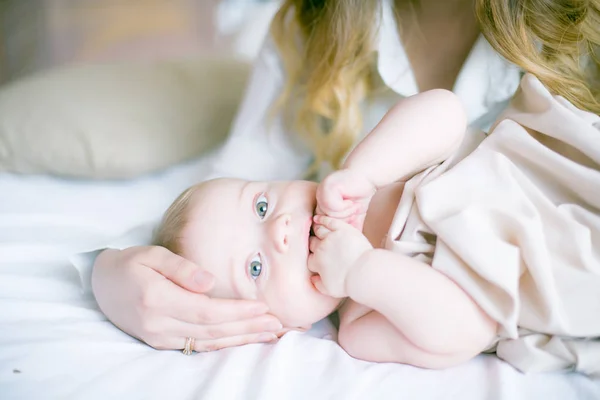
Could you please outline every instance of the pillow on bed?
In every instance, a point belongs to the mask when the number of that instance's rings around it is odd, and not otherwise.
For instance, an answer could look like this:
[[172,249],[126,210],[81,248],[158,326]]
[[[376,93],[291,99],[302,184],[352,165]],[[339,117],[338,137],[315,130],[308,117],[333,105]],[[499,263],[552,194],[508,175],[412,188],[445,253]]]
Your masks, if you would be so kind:
[[83,65],[59,69],[25,78],[0,88],[0,170],[21,173],[43,173],[85,178],[127,178],[157,170],[196,156],[211,148],[225,138],[243,93],[249,70],[247,63],[226,59],[206,59],[190,61],[116,64],[110,65]]

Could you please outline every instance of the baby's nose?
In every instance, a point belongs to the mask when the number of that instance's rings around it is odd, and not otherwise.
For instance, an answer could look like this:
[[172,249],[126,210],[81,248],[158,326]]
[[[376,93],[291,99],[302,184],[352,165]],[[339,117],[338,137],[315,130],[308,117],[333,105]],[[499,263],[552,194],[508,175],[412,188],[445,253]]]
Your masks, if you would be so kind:
[[272,223],[271,228],[271,236],[277,251],[282,253],[287,251],[289,247],[289,233],[291,220],[291,216],[288,214],[282,214],[275,219]]

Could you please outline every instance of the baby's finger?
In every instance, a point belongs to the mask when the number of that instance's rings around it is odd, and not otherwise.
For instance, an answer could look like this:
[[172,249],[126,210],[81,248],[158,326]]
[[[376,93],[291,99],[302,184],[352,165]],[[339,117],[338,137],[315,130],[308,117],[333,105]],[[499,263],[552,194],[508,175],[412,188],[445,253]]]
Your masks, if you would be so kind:
[[318,207],[322,212],[319,214],[329,215],[338,218],[343,218],[348,216],[353,211],[354,203],[352,200],[344,199],[342,193],[336,188],[322,188],[317,196]]
[[315,253],[317,250],[321,241],[318,237],[312,236],[309,239],[309,248],[310,252]]
[[353,200],[343,198],[341,193],[337,193],[334,191],[328,191],[322,198],[319,205],[322,211],[321,215],[327,215],[336,218],[345,218],[355,212],[355,205]]
[[[322,227],[330,232],[338,230],[345,228],[348,224],[343,221],[339,219],[321,215],[314,216],[314,221],[318,227]],[[316,235],[316,230],[315,233]]]
[[362,232],[362,230],[364,226],[365,214],[358,214],[353,220],[351,224],[352,226]]
[[315,215],[326,215],[324,211],[320,208],[319,204],[318,203],[315,209]]
[[310,253],[309,253],[307,262],[307,266],[308,270],[314,273],[318,273],[318,260],[316,256],[314,254]]
[[348,205],[344,208],[336,211],[330,210],[327,211],[322,214],[333,218],[340,219],[346,219],[348,218],[357,212],[357,206],[355,206],[352,202],[348,201]]
[[[331,230],[326,227],[322,225],[313,225],[313,231],[318,239],[323,240],[326,238],[329,233],[331,233]],[[322,216],[317,216],[319,217],[324,217]],[[318,217],[316,216],[315,216],[316,219]]]
[[355,228],[359,230],[363,230],[361,229],[364,219],[359,215],[355,215],[346,222],[350,225]]
[[368,210],[370,203],[369,201],[361,200],[357,200],[359,201],[355,201],[353,206],[353,210],[355,214],[365,214]]

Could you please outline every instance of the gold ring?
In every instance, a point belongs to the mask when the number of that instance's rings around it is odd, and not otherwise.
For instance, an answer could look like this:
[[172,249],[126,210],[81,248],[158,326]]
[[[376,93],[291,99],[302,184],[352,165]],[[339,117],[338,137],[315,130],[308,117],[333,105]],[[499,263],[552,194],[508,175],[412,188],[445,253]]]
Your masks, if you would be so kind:
[[184,349],[183,350],[183,354],[186,355],[190,355],[192,354],[194,350],[195,338],[189,337],[187,337],[185,343]]

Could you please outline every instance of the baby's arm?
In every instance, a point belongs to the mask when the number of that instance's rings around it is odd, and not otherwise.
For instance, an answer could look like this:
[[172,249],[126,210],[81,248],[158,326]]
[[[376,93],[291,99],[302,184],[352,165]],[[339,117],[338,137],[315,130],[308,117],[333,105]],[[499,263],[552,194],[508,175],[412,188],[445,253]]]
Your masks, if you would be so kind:
[[346,290],[352,300],[374,310],[353,320],[342,315],[339,336],[340,343],[352,356],[367,360],[405,363],[428,368],[440,368],[450,366],[472,358],[487,347],[495,335],[496,323],[457,285],[450,279],[426,264],[401,254],[381,249],[374,249],[365,253],[349,273],[346,282]]
[[351,153],[345,162],[344,167],[357,170],[366,175],[370,182],[378,188],[410,176],[446,159],[456,150],[462,141],[467,127],[464,108],[456,96],[451,92],[440,89],[435,89],[406,98],[398,102],[369,134]]

